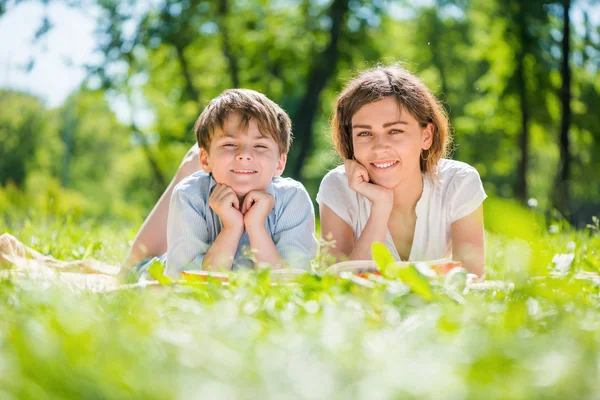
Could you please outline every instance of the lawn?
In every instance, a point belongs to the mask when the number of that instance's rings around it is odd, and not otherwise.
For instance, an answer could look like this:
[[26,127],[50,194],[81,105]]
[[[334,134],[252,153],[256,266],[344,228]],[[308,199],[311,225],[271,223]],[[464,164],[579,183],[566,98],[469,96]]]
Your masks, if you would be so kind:
[[[346,278],[303,276],[294,284],[271,285],[268,271],[233,274],[227,286],[216,280],[201,284],[152,285],[97,293],[59,281],[3,273],[0,283],[0,399],[185,398],[214,399],[418,399],[594,399],[600,397],[600,285],[591,273],[600,271],[600,236],[597,226],[576,231],[563,224],[542,225],[528,213],[505,209],[497,216],[493,204],[486,213],[487,278],[513,284],[489,290],[464,290],[460,283],[439,281],[428,286],[432,299],[398,280],[372,277],[364,281]],[[64,259],[94,258],[116,264],[123,258],[137,226],[133,223],[80,217],[60,217],[30,213],[6,215],[1,213],[3,228],[40,251]]]

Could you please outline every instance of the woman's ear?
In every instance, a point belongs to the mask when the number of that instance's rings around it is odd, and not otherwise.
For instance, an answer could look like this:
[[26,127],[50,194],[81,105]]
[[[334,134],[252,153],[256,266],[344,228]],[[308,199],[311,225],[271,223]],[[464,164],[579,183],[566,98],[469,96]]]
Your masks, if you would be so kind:
[[280,157],[280,158],[277,163],[277,167],[274,174],[274,177],[280,177],[283,172],[285,168],[287,160],[287,154],[282,154]]
[[435,128],[434,127],[433,123],[428,123],[426,127],[422,129],[422,149],[425,150],[431,148],[433,141],[433,136]]
[[210,158],[208,153],[204,148],[200,148],[199,153],[199,159],[200,165],[203,171],[207,173],[211,173],[213,171],[212,170],[210,166]]

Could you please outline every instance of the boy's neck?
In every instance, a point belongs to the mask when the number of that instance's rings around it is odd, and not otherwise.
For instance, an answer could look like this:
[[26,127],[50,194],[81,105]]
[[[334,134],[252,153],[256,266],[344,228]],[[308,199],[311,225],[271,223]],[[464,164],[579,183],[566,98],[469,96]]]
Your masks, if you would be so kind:
[[421,197],[424,185],[423,181],[423,177],[421,173],[419,173],[410,178],[410,180],[406,180],[393,188],[394,197],[393,212],[409,215],[415,213],[416,206]]

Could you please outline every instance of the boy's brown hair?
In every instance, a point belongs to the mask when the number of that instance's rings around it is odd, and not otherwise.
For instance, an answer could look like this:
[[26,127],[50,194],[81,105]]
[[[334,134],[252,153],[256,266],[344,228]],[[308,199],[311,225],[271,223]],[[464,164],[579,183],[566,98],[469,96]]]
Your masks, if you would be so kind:
[[208,151],[214,135],[216,128],[222,128],[225,121],[231,113],[238,113],[242,116],[243,129],[247,128],[250,118],[255,120],[261,133],[272,138],[279,146],[280,154],[288,154],[292,139],[291,121],[288,115],[281,107],[261,93],[248,89],[227,89],[215,98],[211,100],[199,116],[193,128],[196,138],[199,147]]
[[337,98],[332,123],[332,135],[338,154],[344,159],[354,159],[354,152],[352,138],[352,116],[363,106],[381,100],[386,97],[393,97],[401,108],[409,112],[419,123],[424,128],[431,122],[434,128],[431,148],[427,150],[422,150],[420,162],[421,171],[435,173],[435,167],[440,159],[447,155],[452,140],[451,135],[451,130],[447,114],[441,104],[422,81],[417,77],[399,65],[379,66],[362,72],[348,83]]

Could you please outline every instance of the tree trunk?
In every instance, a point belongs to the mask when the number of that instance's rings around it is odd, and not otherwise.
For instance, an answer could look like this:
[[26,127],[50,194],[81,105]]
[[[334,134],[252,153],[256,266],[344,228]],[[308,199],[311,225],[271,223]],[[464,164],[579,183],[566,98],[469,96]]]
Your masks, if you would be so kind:
[[184,96],[184,100],[191,100],[197,102],[199,101],[200,95],[198,91],[195,87],[189,70],[189,66],[186,58],[184,53],[185,47],[178,43],[173,43],[176,50],[177,56],[180,66],[185,82]]
[[75,99],[70,99],[65,105],[63,129],[63,136],[62,140],[64,144],[64,151],[61,172],[61,186],[66,188],[69,187],[70,181],[70,170],[74,144],[75,129],[76,123],[74,113],[75,103]]
[[530,114],[529,110],[526,85],[526,81],[524,61],[527,53],[526,48],[529,39],[527,35],[526,26],[526,22],[523,16],[523,10],[519,11],[517,19],[521,47],[517,58],[516,79],[518,88],[521,116],[521,132],[519,140],[520,152],[520,160],[517,174],[516,193],[522,204],[526,204],[528,197],[528,193],[527,176],[529,160],[529,118]]
[[313,139],[312,130],[315,116],[320,95],[328,80],[335,71],[339,57],[339,52],[338,45],[342,28],[348,9],[348,2],[345,0],[334,0],[330,7],[329,14],[332,20],[328,45],[322,53],[316,54],[309,75],[306,92],[299,105],[293,117],[295,140],[295,146],[299,148],[298,155],[292,167],[291,175],[296,179],[301,179],[301,170],[309,154],[313,147]]
[[228,0],[220,0],[218,10],[218,24],[222,37],[222,50],[225,57],[227,59],[229,72],[232,84],[235,89],[240,87],[238,62],[232,51],[229,33],[226,22],[229,11],[229,7]]
[[145,136],[137,127],[135,123],[131,121],[130,128],[142,146],[148,162],[151,168],[154,179],[158,187],[160,187],[162,191],[167,187],[168,183],[165,179],[162,173],[158,164],[155,159],[151,149]]
[[571,161],[569,130],[571,121],[571,109],[570,105],[571,95],[570,82],[571,84],[571,76],[569,60],[570,52],[570,0],[563,0],[563,29],[561,70],[562,84],[560,91],[560,97],[562,112],[561,124],[559,140],[560,154],[559,170],[558,171],[554,188],[554,207],[566,217],[570,218],[570,185],[569,185]]

